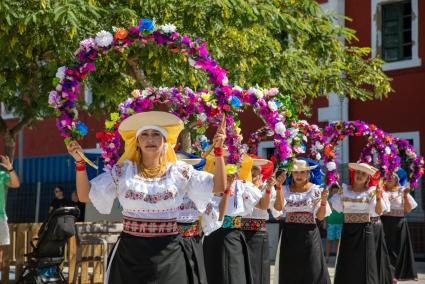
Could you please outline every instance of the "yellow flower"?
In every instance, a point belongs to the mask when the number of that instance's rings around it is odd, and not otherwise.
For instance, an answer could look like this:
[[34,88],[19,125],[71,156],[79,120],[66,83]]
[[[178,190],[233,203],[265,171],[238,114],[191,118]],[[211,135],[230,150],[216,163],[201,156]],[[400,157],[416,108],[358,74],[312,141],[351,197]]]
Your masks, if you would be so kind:
[[232,164],[228,164],[228,166],[227,164],[225,168],[226,170],[226,174],[234,174],[238,172],[238,169],[236,165]]
[[113,128],[115,124],[115,121],[107,121],[109,120],[105,121],[105,127],[108,129]]
[[211,97],[212,96],[208,93],[203,93],[202,92],[201,97],[204,101],[209,101],[209,100]]
[[118,113],[114,112],[116,113],[111,113],[110,118],[112,119],[110,120],[116,122],[120,117],[119,113]]
[[140,91],[136,89],[137,90],[133,90],[132,93],[131,93],[134,98],[136,98],[140,96],[141,95]]

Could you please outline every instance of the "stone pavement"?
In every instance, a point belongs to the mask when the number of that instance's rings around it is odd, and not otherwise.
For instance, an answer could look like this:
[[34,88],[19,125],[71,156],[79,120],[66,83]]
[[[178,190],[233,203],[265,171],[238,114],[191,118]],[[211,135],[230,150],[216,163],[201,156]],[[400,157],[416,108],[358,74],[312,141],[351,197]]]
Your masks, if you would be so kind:
[[[418,281],[401,281],[397,283],[404,284],[425,284],[425,262],[416,262],[416,266],[418,274]],[[329,271],[331,279],[333,280],[335,271],[334,263],[334,259],[331,259],[329,267]],[[275,266],[271,266],[271,283],[273,283],[274,267]]]

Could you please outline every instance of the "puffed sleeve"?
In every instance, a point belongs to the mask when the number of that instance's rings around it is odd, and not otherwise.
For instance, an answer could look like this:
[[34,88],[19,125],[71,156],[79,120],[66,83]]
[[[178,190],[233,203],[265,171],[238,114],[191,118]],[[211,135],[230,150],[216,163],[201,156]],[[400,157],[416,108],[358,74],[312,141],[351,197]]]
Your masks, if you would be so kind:
[[333,209],[338,212],[343,212],[343,204],[341,199],[342,195],[342,192],[339,192],[335,194],[330,198],[329,202],[332,208]]
[[245,215],[252,214],[253,210],[262,197],[262,194],[260,190],[251,183],[249,182],[243,182],[237,181],[238,185],[241,186],[242,191],[242,195],[245,211]]
[[412,197],[410,193],[407,196],[409,202],[411,206],[411,210],[415,209],[418,205],[414,198]]
[[221,227],[223,222],[219,220],[219,204],[214,203],[216,202],[211,201],[211,202],[207,204],[205,212],[202,214],[202,218],[201,223],[204,234],[208,236],[210,234]]
[[198,210],[202,213],[206,210],[207,205],[211,200],[213,196],[213,190],[214,184],[213,175],[209,173],[195,170],[192,166],[186,163],[178,161],[173,167],[173,171],[172,172],[175,180],[178,187],[187,190],[188,197],[194,202]]
[[[279,217],[283,214],[283,211],[281,209],[280,211],[276,210],[274,205],[275,205],[277,195],[275,189],[274,191],[273,189],[269,207],[269,208],[272,215],[275,219]],[[283,208],[284,206],[286,202],[287,201],[283,200]]]
[[91,180],[90,182],[91,188],[90,186],[89,196],[90,200],[96,209],[102,214],[110,214],[115,199],[118,193],[118,189],[119,179],[123,172],[127,167],[127,163],[125,161],[124,165],[115,165],[111,171],[103,173]]

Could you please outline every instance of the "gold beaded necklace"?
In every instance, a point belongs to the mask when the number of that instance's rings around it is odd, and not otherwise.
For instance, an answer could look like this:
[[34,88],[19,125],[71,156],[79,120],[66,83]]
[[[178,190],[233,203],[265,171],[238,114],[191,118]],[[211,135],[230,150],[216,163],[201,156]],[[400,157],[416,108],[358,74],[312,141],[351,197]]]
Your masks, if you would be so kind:
[[166,170],[166,161],[165,154],[162,154],[160,158],[160,163],[158,166],[150,168],[145,167],[142,161],[141,156],[141,152],[139,148],[138,149],[139,158],[138,156],[139,171],[139,175],[145,178],[157,178],[161,177],[165,174]]

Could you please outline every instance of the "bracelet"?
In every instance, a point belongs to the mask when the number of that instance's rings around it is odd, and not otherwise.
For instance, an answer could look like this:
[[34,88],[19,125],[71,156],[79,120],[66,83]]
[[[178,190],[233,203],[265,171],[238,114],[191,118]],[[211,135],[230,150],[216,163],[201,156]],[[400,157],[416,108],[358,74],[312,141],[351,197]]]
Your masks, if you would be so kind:
[[326,202],[321,202],[321,206],[323,207],[326,206]]
[[14,171],[14,168],[11,169],[7,171],[10,173]]
[[282,190],[282,186],[275,186],[275,190],[277,191],[281,191]]
[[214,155],[217,157],[222,157],[224,153],[224,149],[221,147],[215,147],[214,150]]
[[266,189],[266,194],[271,194],[272,190],[269,188]]
[[229,195],[230,191],[230,189],[226,189],[223,191],[224,195]]

